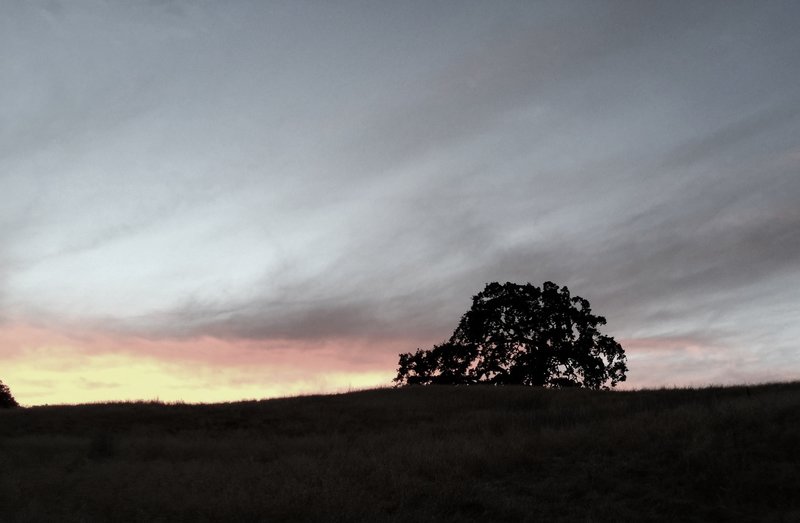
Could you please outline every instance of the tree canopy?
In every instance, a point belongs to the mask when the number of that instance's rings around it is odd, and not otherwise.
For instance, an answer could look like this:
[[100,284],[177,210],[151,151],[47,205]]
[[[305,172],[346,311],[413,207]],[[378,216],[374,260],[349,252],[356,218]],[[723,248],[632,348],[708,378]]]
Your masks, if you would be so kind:
[[19,406],[7,385],[0,381],[0,408],[13,408]]
[[626,359],[623,348],[611,337],[600,333],[597,327],[606,324],[606,318],[592,314],[589,302],[578,296],[571,296],[569,289],[548,281],[541,288],[530,284],[488,283],[483,291],[473,297],[472,307],[464,314],[450,339],[429,349],[400,355],[398,373],[394,381],[399,385],[430,384],[511,384],[556,387],[581,387],[600,389],[612,387],[626,378]]

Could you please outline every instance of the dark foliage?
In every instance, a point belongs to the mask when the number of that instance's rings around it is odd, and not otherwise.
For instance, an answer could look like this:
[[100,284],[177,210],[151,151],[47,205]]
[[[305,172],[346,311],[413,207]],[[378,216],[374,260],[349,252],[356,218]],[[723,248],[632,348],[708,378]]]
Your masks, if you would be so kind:
[[0,408],[14,408],[19,406],[7,385],[3,384],[0,380]]
[[548,281],[540,288],[530,284],[490,283],[474,297],[471,309],[463,315],[458,326],[449,340],[430,349],[400,355],[398,374],[394,381],[401,385],[456,384],[484,383],[563,387],[607,388],[625,380],[627,368],[624,350],[612,337],[601,334],[597,327],[606,323],[606,318],[592,314],[589,302],[578,296],[572,297],[568,289]]

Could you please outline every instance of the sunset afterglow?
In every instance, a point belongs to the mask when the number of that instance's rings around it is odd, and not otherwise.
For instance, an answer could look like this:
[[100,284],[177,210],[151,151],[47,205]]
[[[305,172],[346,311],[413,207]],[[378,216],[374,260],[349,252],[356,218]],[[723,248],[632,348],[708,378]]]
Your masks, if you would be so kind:
[[800,380],[800,81],[799,4],[751,2],[728,9],[710,2],[436,2],[69,2],[5,2],[0,11],[0,377],[22,405],[138,400],[213,402],[391,386],[399,354],[445,340],[486,282],[556,282],[588,300],[629,356],[628,388]]

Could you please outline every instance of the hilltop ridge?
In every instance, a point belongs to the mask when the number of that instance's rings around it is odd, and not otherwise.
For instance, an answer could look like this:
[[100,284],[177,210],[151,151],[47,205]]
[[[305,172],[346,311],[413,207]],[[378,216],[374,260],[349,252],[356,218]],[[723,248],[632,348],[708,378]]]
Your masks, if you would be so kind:
[[541,521],[787,521],[800,517],[800,449],[800,382],[767,385],[631,391],[552,390],[521,387],[427,387],[371,390],[344,394],[205,405],[162,404],[151,402],[36,407],[0,413],[0,521],[92,521]]

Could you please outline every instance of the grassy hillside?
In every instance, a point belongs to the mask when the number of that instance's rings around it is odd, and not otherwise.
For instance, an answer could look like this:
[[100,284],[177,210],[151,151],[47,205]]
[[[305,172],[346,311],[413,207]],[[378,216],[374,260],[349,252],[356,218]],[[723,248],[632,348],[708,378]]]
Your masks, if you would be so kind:
[[581,521],[800,521],[800,383],[748,387],[624,392],[478,387],[388,389],[337,395],[197,406],[142,403],[49,407],[0,412],[0,522],[183,521]]

